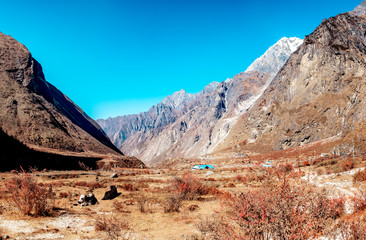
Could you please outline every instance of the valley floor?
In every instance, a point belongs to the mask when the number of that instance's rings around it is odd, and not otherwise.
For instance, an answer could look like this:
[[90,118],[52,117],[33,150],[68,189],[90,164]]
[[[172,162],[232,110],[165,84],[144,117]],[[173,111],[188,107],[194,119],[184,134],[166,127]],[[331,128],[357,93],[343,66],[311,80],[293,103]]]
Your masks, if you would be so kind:
[[[231,225],[230,221],[226,224],[220,221],[234,218],[225,216],[232,210],[228,205],[237,193],[247,193],[266,188],[272,184],[280,174],[287,176],[298,172],[301,176],[288,182],[294,186],[300,183],[307,189],[326,191],[328,199],[341,198],[345,200],[344,213],[341,213],[328,222],[324,234],[345,219],[363,216],[366,203],[365,195],[358,199],[363,201],[364,207],[354,210],[355,197],[363,193],[366,178],[355,181],[355,177],[366,165],[366,161],[361,157],[352,160],[352,166],[345,166],[346,159],[323,158],[312,163],[298,162],[272,161],[273,167],[267,168],[262,166],[266,161],[247,160],[241,156],[215,163],[215,170],[191,170],[192,163],[199,160],[186,161],[186,164],[168,169],[115,169],[92,171],[63,171],[33,172],[30,176],[35,179],[40,187],[52,187],[52,196],[47,202],[53,208],[46,212],[51,216],[31,216],[22,214],[11,199],[14,190],[8,185],[14,177],[21,178],[22,174],[12,173],[0,173],[0,234],[5,234],[12,239],[214,239],[215,235],[214,231],[219,227]],[[80,206],[77,202],[80,195],[93,192],[100,203],[90,206]],[[111,185],[115,185],[121,194],[112,200],[101,200]],[[227,229],[235,230],[238,224]],[[111,178],[115,172],[119,177]],[[341,233],[333,233],[339,238]]]

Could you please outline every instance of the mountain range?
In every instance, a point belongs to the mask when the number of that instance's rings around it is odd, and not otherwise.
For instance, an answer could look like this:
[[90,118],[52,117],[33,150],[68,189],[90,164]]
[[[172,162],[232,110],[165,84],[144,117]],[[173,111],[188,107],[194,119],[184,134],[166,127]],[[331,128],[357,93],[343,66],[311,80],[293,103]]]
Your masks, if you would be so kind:
[[292,53],[301,45],[302,40],[297,38],[282,38],[249,66],[247,70],[220,83],[213,82],[208,85],[200,92],[196,94],[189,94],[181,90],[166,98],[147,112],[138,114],[97,120],[114,144],[124,152],[142,159],[145,163],[152,165],[156,164],[167,158],[180,157],[195,157],[211,153],[224,140],[239,117],[248,111]]
[[[97,161],[104,159],[120,160],[128,167],[156,166],[168,159],[177,158],[195,158],[209,155],[214,156],[221,154],[244,154],[248,156],[277,152],[289,149],[304,149],[338,155],[348,154],[352,151],[357,154],[366,152],[364,144],[366,140],[365,122],[366,76],[366,0],[352,11],[323,20],[319,26],[303,40],[296,38],[282,38],[257,59],[243,72],[221,82],[210,82],[200,93],[190,94],[182,89],[169,96],[146,112],[113,118],[93,120],[79,107],[53,85],[46,81],[40,64],[32,56],[26,47],[11,37],[0,32],[0,140],[4,149],[0,159],[5,163],[0,170],[8,170],[21,165],[71,169],[76,167],[78,162],[87,163],[95,167]],[[127,157],[122,153],[140,158],[143,162],[135,158]]]
[[[166,100],[151,108],[149,112],[137,115],[133,118],[127,116],[97,121],[120,150],[132,155],[137,156],[149,165],[156,165],[167,159],[179,157],[193,158],[210,154],[230,153],[251,155],[283,150],[289,148],[308,147],[316,144],[323,147],[318,150],[334,154],[346,154],[351,150],[361,152],[365,150],[362,143],[366,134],[363,130],[364,106],[363,100],[366,93],[364,89],[366,41],[365,34],[365,25],[366,1],[364,1],[351,12],[326,19],[309,35],[303,40],[296,38],[283,38],[249,66],[246,71],[218,84],[215,89],[199,96],[188,94],[182,90],[170,96]],[[139,118],[140,128],[135,128],[134,132],[127,133],[124,126],[134,123]],[[161,119],[167,116],[174,116],[157,127],[156,123],[162,123]],[[164,111],[151,112],[159,106],[163,107]],[[147,126],[145,118],[156,124]]]

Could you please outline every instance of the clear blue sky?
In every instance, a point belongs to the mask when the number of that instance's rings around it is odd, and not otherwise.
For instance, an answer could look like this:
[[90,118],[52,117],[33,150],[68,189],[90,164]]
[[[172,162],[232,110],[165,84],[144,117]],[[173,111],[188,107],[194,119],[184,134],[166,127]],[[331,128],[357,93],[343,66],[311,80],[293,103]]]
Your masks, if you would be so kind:
[[102,118],[146,111],[151,106],[176,91],[183,89],[194,94],[213,81],[222,81],[244,70],[258,57],[283,36],[303,38],[314,30],[323,19],[354,9],[362,0],[332,0],[282,1],[264,0],[260,1],[172,0],[162,1],[158,0],[144,1],[137,0],[125,1],[121,0],[55,1],[45,0],[21,1],[0,1],[0,31],[13,37],[27,46],[33,56],[42,64],[46,79],[67,95],[87,113],[94,118]]

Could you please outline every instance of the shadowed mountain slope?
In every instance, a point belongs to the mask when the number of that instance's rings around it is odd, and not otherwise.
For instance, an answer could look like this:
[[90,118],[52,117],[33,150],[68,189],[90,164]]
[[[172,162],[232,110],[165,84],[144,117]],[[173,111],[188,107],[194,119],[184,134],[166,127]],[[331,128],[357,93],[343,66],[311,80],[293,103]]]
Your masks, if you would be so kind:
[[61,151],[120,154],[122,153],[113,145],[100,127],[66,96],[52,85],[46,81],[39,63],[33,59],[26,47],[9,36],[0,33],[0,89],[1,93],[0,100],[0,126],[5,133],[16,138],[26,145],[44,148],[56,149]]
[[66,156],[55,154],[37,151],[29,148],[25,145],[21,143],[13,137],[9,136],[0,129],[0,133],[1,151],[0,158],[1,166],[0,171],[9,171],[15,169],[19,170],[21,166],[24,170],[28,170],[31,167],[41,170],[45,168],[47,169],[60,170],[70,170],[81,169],[79,163],[80,162],[84,163],[85,165],[95,169],[97,165],[96,162],[102,159],[97,157],[88,157]]

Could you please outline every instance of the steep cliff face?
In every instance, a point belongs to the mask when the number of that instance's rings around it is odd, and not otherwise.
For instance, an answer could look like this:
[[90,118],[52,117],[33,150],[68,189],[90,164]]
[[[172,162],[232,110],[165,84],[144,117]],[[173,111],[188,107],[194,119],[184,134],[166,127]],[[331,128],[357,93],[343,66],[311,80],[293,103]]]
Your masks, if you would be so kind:
[[120,150],[115,147],[100,127],[66,96],[52,85],[45,80],[41,66],[37,61],[33,59],[26,47],[9,36],[0,33],[0,127],[6,134],[15,138],[28,146],[34,146],[38,148],[51,149],[59,151],[95,153],[102,153],[121,154]]
[[364,124],[366,101],[366,40],[365,36],[366,28],[366,22],[364,18],[347,13],[323,21],[313,33],[305,38],[304,42],[301,46],[290,58],[249,112],[244,115],[233,128],[225,142],[220,145],[217,150],[261,152],[284,149],[326,139],[341,139],[344,143],[352,139],[357,142],[365,141],[366,135],[364,129]]

